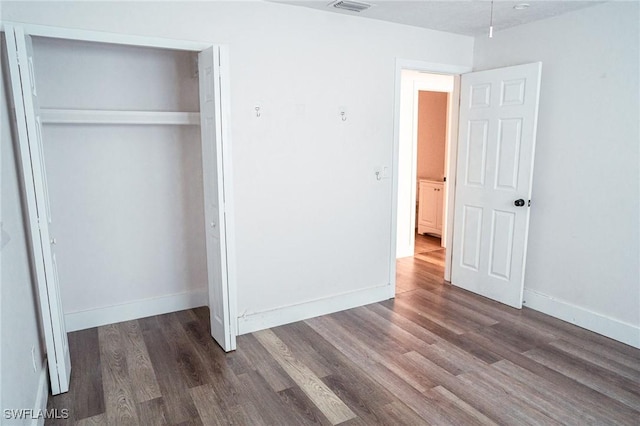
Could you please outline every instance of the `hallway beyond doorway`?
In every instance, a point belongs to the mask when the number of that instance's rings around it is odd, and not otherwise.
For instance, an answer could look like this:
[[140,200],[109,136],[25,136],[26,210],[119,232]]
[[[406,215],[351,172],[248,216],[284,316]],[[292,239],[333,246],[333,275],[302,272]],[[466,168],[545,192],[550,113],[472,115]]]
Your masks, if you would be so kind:
[[[445,257],[446,249],[441,246],[441,238],[436,236],[419,234],[416,232],[415,241],[414,257],[416,257],[427,262],[440,266],[444,269],[445,261]],[[444,270],[441,275],[444,276]]]
[[396,272],[397,276],[396,285],[396,294],[402,293],[414,290],[420,287],[419,283],[427,283],[433,286],[440,286],[446,283],[444,279],[444,269],[446,249],[441,246],[441,239],[436,236],[415,233],[415,253],[413,257],[398,258]]

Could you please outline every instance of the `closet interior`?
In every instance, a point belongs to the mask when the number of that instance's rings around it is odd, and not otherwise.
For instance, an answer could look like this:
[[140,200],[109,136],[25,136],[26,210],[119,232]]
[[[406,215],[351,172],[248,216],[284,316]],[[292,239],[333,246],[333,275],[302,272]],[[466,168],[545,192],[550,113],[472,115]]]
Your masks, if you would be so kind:
[[52,222],[50,233],[55,242],[62,305],[69,331],[108,322],[109,315],[104,314],[110,307],[137,304],[137,316],[145,314],[139,308],[146,301],[178,295],[202,298],[202,305],[207,305],[207,267],[203,194],[197,52],[193,52],[33,36],[33,67],[40,106],[44,159]]

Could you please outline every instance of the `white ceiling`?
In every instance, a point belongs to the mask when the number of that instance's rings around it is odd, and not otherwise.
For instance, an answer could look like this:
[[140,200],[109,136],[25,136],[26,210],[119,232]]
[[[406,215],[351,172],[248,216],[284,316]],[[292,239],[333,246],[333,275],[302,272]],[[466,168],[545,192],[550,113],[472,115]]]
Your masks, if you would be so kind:
[[[312,0],[271,0],[276,2],[311,8],[330,12],[386,21],[471,36],[487,35],[490,18],[491,8],[491,0],[443,1],[415,0],[411,1],[401,0],[358,0],[372,5],[372,7],[362,12],[352,12],[331,7],[331,0],[320,1]],[[553,1],[511,1],[495,0],[494,5],[493,18],[494,32],[598,4],[604,1],[581,1],[575,0]],[[523,10],[515,10],[514,6],[522,3],[528,3],[530,7]]]

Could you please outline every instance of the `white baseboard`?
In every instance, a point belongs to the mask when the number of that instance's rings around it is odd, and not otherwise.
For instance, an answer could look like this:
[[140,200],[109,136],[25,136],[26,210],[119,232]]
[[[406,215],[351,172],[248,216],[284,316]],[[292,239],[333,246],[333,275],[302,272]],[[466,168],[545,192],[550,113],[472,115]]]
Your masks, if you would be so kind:
[[204,289],[153,298],[139,300],[128,303],[68,313],[65,314],[65,321],[67,332],[75,331],[110,324],[178,311],[208,305],[208,291]]
[[407,247],[403,247],[403,248],[398,249],[396,253],[396,259],[404,258],[409,257],[413,257],[415,254],[415,249]]
[[[40,371],[40,375],[38,383],[38,388],[33,408],[35,413],[41,413],[45,411],[47,407],[48,398],[49,394],[48,379],[48,365],[46,357]],[[35,416],[39,418],[33,418],[32,422],[32,426],[43,426],[45,422],[44,416]]]
[[336,312],[356,307],[389,299],[389,289],[390,285],[386,285],[339,294],[324,298],[293,305],[286,306],[267,311],[248,314],[238,317],[238,334],[241,335],[306,319]]
[[524,300],[525,306],[579,326],[586,329],[632,346],[640,349],[640,327],[620,321],[615,319],[586,309],[532,290],[524,289]]

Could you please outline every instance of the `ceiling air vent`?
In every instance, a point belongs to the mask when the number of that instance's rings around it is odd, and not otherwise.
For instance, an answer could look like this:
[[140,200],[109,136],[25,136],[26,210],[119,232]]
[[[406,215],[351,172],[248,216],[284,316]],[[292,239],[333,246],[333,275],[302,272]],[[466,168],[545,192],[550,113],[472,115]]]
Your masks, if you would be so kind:
[[365,3],[353,1],[345,0],[340,0],[329,4],[335,8],[347,10],[355,12],[360,12],[367,9],[371,7],[371,5]]

